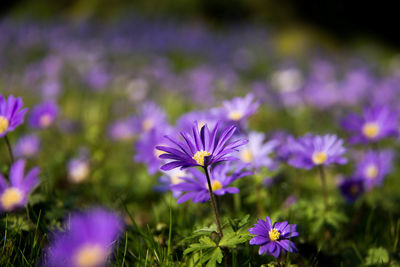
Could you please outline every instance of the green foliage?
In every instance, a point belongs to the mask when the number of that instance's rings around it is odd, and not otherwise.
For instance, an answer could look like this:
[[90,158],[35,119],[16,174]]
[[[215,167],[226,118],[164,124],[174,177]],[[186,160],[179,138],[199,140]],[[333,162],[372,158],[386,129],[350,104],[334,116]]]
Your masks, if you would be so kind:
[[386,264],[389,262],[389,255],[388,251],[384,248],[382,247],[378,247],[380,248],[371,248],[368,250],[368,254],[365,260],[366,265]]

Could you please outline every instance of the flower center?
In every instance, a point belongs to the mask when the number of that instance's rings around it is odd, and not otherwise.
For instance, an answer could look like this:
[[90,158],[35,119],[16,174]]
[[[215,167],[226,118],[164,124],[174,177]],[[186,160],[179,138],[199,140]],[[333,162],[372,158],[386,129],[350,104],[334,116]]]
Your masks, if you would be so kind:
[[378,135],[380,130],[378,124],[377,124],[373,122],[367,122],[369,123],[365,123],[362,129],[363,134],[368,138],[373,139],[371,138],[375,138]]
[[270,230],[269,233],[269,237],[271,241],[276,241],[278,240],[280,236],[280,232],[276,229],[274,228]]
[[357,195],[359,191],[359,187],[358,186],[354,184],[354,186],[353,184],[350,188],[350,191],[351,195]]
[[211,186],[213,191],[219,190],[219,189],[223,188],[223,186],[220,181],[216,180],[212,182],[212,186]]
[[230,112],[228,116],[229,118],[230,119],[236,121],[240,120],[243,116],[243,113],[239,111],[234,111]]
[[46,127],[50,126],[53,120],[51,115],[49,114],[44,114],[44,115],[40,117],[39,123],[42,127],[46,128]]
[[372,179],[376,178],[378,174],[378,169],[374,164],[373,166],[372,164],[368,166],[365,171],[365,174],[367,178]]
[[319,165],[323,164],[326,160],[327,160],[328,156],[325,152],[314,152],[312,156],[312,160],[314,164]]
[[142,125],[143,130],[146,132],[150,131],[154,126],[154,121],[150,118],[146,118],[148,119],[143,120]]
[[0,134],[2,134],[7,130],[9,126],[9,122],[5,117],[1,116],[0,117]]
[[4,191],[1,197],[1,202],[4,209],[8,211],[12,209],[13,209],[13,207],[21,202],[23,198],[23,194],[19,189],[14,187],[10,187]]
[[253,156],[252,151],[251,153],[250,149],[244,149],[243,151],[242,149],[240,156],[241,156],[241,160],[246,163],[250,163],[252,162],[254,157]]
[[202,150],[198,151],[197,151],[192,158],[196,161],[198,165],[203,166],[204,166],[204,157],[209,156],[210,154],[209,152]]
[[86,179],[89,174],[89,167],[87,163],[85,162],[81,162],[71,170],[70,174],[70,178],[72,182],[77,183],[79,183]]
[[80,248],[76,254],[75,258],[75,262],[78,267],[91,267],[98,266],[104,263],[106,259],[106,254],[104,250],[101,246],[97,245],[86,245],[81,248]]

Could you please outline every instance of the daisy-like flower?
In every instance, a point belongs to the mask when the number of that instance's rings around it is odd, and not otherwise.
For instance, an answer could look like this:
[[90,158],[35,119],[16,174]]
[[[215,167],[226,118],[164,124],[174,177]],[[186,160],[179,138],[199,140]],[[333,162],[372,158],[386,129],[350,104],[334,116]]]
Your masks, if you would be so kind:
[[216,117],[217,116],[215,116],[209,112],[205,111],[195,111],[184,114],[177,121],[177,128],[181,131],[190,131],[193,125],[193,122],[196,121],[198,122],[199,130],[200,131],[202,126],[203,127],[206,123],[207,124],[209,128],[214,128],[218,121]]
[[290,138],[288,142],[288,147],[290,151],[291,156],[288,162],[291,165],[297,168],[311,169],[316,166],[324,165],[339,164],[347,164],[347,159],[343,156],[346,150],[343,146],[343,139],[338,139],[336,135],[325,135],[321,136],[309,134],[304,136],[297,139]]
[[135,117],[134,122],[134,128],[135,132],[141,133],[145,134],[148,133],[156,127],[162,127],[167,124],[165,111],[155,104],[155,103],[151,102],[147,102],[141,106],[139,112],[139,114]]
[[199,132],[198,127],[198,123],[194,122],[192,129],[192,133],[186,132],[181,132],[181,135],[186,143],[174,140],[167,136],[165,137],[170,140],[176,147],[158,146],[155,148],[165,152],[158,157],[164,159],[173,160],[160,168],[163,170],[170,170],[178,167],[185,168],[198,166],[206,168],[219,162],[237,159],[230,155],[235,152],[237,147],[241,146],[247,143],[247,140],[241,139],[228,143],[229,140],[235,132],[236,128],[235,126],[228,127],[218,135],[218,123],[210,133],[210,131],[206,123]]
[[381,185],[383,181],[385,176],[390,172],[394,155],[392,151],[386,150],[378,152],[370,151],[368,152],[360,158],[357,164],[355,175],[357,177],[363,178],[364,184],[367,190],[372,188],[372,187]]
[[9,177],[10,179],[10,185],[0,173],[0,211],[5,211],[7,212],[12,211],[17,208],[22,207],[27,203],[28,196],[39,183],[38,176],[39,172],[39,168],[35,167],[28,172],[26,176],[24,176],[25,162],[24,160],[19,160],[11,166]]
[[39,151],[40,147],[40,140],[38,136],[31,134],[32,135],[27,135],[20,138],[14,148],[14,155],[18,158],[22,157],[27,158],[31,158],[35,156],[36,156]]
[[89,160],[84,156],[81,156],[74,158],[69,161],[67,166],[68,172],[68,179],[73,183],[80,183],[87,179],[89,177],[90,171],[90,167]]
[[219,111],[220,115],[221,115],[223,120],[233,122],[239,122],[244,120],[256,112],[259,106],[260,105],[258,101],[254,101],[254,95],[250,93],[244,98],[238,97],[234,98],[230,101],[223,101],[223,107]]
[[13,131],[16,127],[23,123],[25,114],[29,110],[26,108],[22,109],[23,105],[23,101],[20,97],[16,98],[11,94],[6,100],[0,93],[0,138],[4,136],[9,132]]
[[255,227],[249,229],[250,234],[257,235],[249,241],[249,245],[260,245],[259,254],[269,254],[277,258],[278,258],[281,253],[283,254],[287,251],[291,253],[297,252],[297,248],[293,242],[288,239],[295,237],[299,235],[296,229],[296,224],[289,224],[287,221],[283,222],[277,222],[272,225],[271,219],[267,216],[265,220],[259,219],[258,222],[253,226]]
[[[189,171],[192,177],[188,176],[179,178],[183,181],[182,182],[171,186],[171,190],[174,192],[176,191],[180,193],[183,192],[182,196],[178,199],[177,203],[182,203],[192,198],[193,203],[200,202],[207,202],[210,198],[208,187],[207,179],[205,174],[196,169],[190,169]],[[234,194],[239,192],[239,189],[235,187],[229,187],[230,184],[236,180],[245,176],[253,174],[250,172],[243,172],[242,169],[239,169],[231,175],[228,175],[229,171],[229,164],[224,164],[222,165],[218,165],[210,171],[210,180],[212,191],[215,195]]]
[[353,202],[364,193],[365,189],[364,182],[362,178],[354,177],[353,178],[347,179],[343,179],[340,184],[339,187],[340,191],[343,196],[349,203]]
[[169,141],[163,136],[166,134],[172,133],[171,127],[167,126],[161,127],[157,127],[152,130],[146,134],[141,136],[139,140],[137,141],[136,146],[136,154],[134,157],[134,161],[141,163],[146,164],[149,173],[153,175],[153,174],[157,173],[164,162],[161,158],[160,155],[164,154],[165,152],[155,146],[166,145],[170,145]]
[[254,132],[250,132],[248,136],[248,143],[242,147],[242,148],[238,153],[238,157],[243,163],[248,164],[254,169],[258,169],[262,167],[273,168],[274,162],[269,156],[274,150],[278,145],[278,141],[274,140],[269,141],[264,144],[265,136],[263,133]]
[[51,267],[55,266],[62,267],[90,267],[107,266],[108,259],[123,229],[123,225],[121,220],[115,213],[99,208],[82,213],[77,213],[73,214],[67,219],[66,232],[58,233],[54,236],[49,248],[46,250],[45,265]]
[[58,106],[53,102],[48,101],[34,107],[29,117],[29,123],[32,128],[39,129],[44,129],[50,127],[54,122],[57,117],[58,113]]
[[182,192],[177,190],[171,190],[171,186],[178,184],[184,181],[181,179],[184,177],[188,177],[189,174],[188,174],[186,170],[176,169],[178,168],[167,171],[162,171],[163,173],[164,174],[160,177],[159,182],[160,184],[155,187],[156,192],[157,191],[164,192],[170,190],[172,191],[174,197],[177,198],[181,195]]
[[344,118],[341,123],[343,128],[352,133],[354,135],[349,138],[349,142],[354,144],[357,143],[361,143],[363,144],[377,141],[387,137],[396,136],[398,133],[397,126],[398,128],[398,114],[390,108],[386,106],[378,106],[370,108],[365,108],[362,116],[351,114]]

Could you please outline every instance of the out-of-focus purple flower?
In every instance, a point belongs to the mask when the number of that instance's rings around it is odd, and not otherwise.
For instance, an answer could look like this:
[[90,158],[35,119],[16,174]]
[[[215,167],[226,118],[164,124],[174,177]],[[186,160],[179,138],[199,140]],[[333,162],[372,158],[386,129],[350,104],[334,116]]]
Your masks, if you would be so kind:
[[254,95],[250,92],[246,97],[242,98],[237,96],[230,101],[223,101],[223,107],[216,110],[221,119],[225,121],[236,122],[241,122],[243,121],[256,112],[260,104],[258,101],[254,101]]
[[98,66],[91,69],[90,70],[86,75],[86,81],[89,86],[95,90],[101,90],[106,87],[109,83],[111,79],[111,78],[108,72],[103,68],[99,66]]
[[135,119],[130,117],[125,119],[118,120],[112,123],[108,128],[108,136],[113,140],[128,140],[133,138],[135,133],[135,126],[134,128]]
[[215,86],[216,75],[215,70],[206,66],[198,67],[192,70],[188,74],[188,82],[190,97],[192,100],[198,103],[213,103],[213,93]]
[[11,94],[6,100],[0,93],[0,137],[2,137],[9,132],[13,131],[16,127],[23,123],[25,114],[29,110],[26,108],[22,109],[23,105],[23,101],[20,97],[16,98]]
[[149,173],[153,175],[159,170],[164,161],[160,160],[160,155],[164,154],[165,152],[159,149],[158,150],[158,146],[163,145],[170,145],[169,141],[163,137],[165,134],[169,134],[173,132],[171,128],[167,126],[159,127],[155,128],[146,134],[141,136],[139,140],[137,140],[136,145],[136,154],[133,159],[137,162],[146,164]]
[[289,208],[290,207],[296,203],[297,203],[297,197],[295,195],[291,195],[287,197],[283,204],[283,205],[285,208]]
[[141,133],[145,134],[148,133],[155,128],[161,128],[167,124],[165,111],[158,106],[152,102],[147,102],[140,107],[138,115],[134,118],[134,128],[135,132]]
[[363,178],[365,186],[367,190],[371,189],[372,187],[381,185],[386,175],[390,172],[394,155],[393,151],[385,150],[380,152],[369,151],[359,159],[357,165],[355,175],[357,177]]
[[58,106],[53,102],[47,101],[45,102],[40,104],[34,107],[29,117],[29,123],[32,128],[40,129],[44,129],[47,128],[53,124],[58,115]]
[[193,122],[196,121],[198,122],[199,132],[205,124],[207,124],[209,128],[214,128],[215,126],[218,122],[218,118],[209,112],[205,111],[194,111],[185,114],[180,117],[177,121],[177,128],[181,131],[191,131],[191,130],[193,126]]
[[289,224],[287,221],[283,222],[277,222],[272,225],[271,219],[267,216],[265,220],[259,219],[258,222],[253,226],[255,227],[249,229],[250,234],[257,235],[251,239],[249,243],[251,245],[260,245],[259,254],[269,254],[277,258],[278,258],[281,253],[283,254],[287,251],[291,253],[297,252],[297,248],[293,242],[288,239],[298,236],[299,234],[296,229],[297,226],[294,224]]
[[183,170],[176,168],[168,171],[162,171],[163,173],[164,174],[160,177],[159,182],[160,184],[155,187],[156,192],[157,191],[164,192],[170,190],[172,191],[174,197],[177,198],[181,195],[182,192],[177,190],[171,190],[171,186],[178,184],[182,182],[183,182],[182,177],[188,177],[188,174],[186,170]]
[[59,81],[57,80],[46,80],[41,86],[42,97],[45,99],[51,99],[55,100],[59,96],[62,91],[61,85]]
[[278,131],[273,134],[272,135],[270,139],[278,142],[278,146],[275,148],[276,154],[276,158],[278,161],[287,162],[291,155],[291,151],[289,146],[288,145],[288,140],[292,140],[293,138],[292,136],[287,133],[282,131]]
[[157,149],[166,152],[159,156],[163,159],[173,160],[160,168],[163,170],[170,170],[178,167],[185,168],[198,166],[203,167],[207,167],[223,161],[236,160],[236,158],[230,155],[235,152],[238,147],[247,143],[247,140],[241,139],[232,142],[228,142],[236,130],[235,126],[228,127],[218,134],[218,123],[211,132],[206,124],[202,127],[200,133],[198,129],[198,123],[194,122],[192,129],[192,133],[188,132],[181,132],[181,135],[185,141],[185,143],[175,140],[174,140],[167,136],[165,137],[175,145],[175,147],[157,146]]
[[322,165],[341,164],[347,164],[347,159],[342,155],[347,151],[343,146],[343,139],[338,139],[336,135],[325,135],[321,136],[308,134],[302,137],[301,137],[296,140],[290,137],[289,141],[288,146],[291,152],[291,156],[288,162],[291,165],[297,168],[311,169],[316,166]]
[[362,178],[360,178],[354,177],[356,178],[344,179],[342,180],[339,186],[340,191],[344,197],[349,203],[353,202],[364,193],[364,182]]
[[398,133],[397,126],[398,128],[398,113],[385,106],[378,106],[370,108],[365,108],[362,116],[351,114],[344,118],[341,123],[342,127],[353,134],[348,141],[351,143],[366,143],[375,142],[384,138],[392,136],[396,136]]
[[26,158],[30,158],[36,156],[39,151],[40,147],[40,140],[38,136],[32,134],[30,135],[26,135],[20,138],[17,143],[14,147],[14,154],[17,158],[21,157]]
[[243,163],[248,164],[254,169],[259,169],[262,167],[272,168],[274,165],[274,161],[268,155],[275,151],[273,150],[278,146],[278,142],[276,140],[272,140],[265,143],[264,144],[265,136],[263,133],[255,132],[250,132],[248,136],[248,143],[242,147],[242,148],[238,153],[238,157]]
[[113,212],[100,208],[96,208],[83,213],[74,213],[68,218],[65,232],[55,234],[49,247],[46,251],[44,266],[75,267],[91,267],[104,266],[108,265],[109,258],[123,229],[123,224],[121,219]]
[[36,167],[32,169],[24,177],[25,164],[25,160],[17,160],[11,167],[9,176],[10,182],[10,186],[4,177],[0,173],[0,211],[6,211],[8,212],[20,207],[23,207],[27,202],[28,196],[39,183],[38,176],[40,170]]
[[[171,186],[171,191],[176,191],[183,194],[178,200],[177,203],[182,203],[192,198],[193,203],[200,202],[207,202],[210,198],[208,187],[207,178],[203,173],[196,169],[188,170],[192,177],[182,177],[183,182]],[[225,164],[221,165],[218,165],[210,170],[210,180],[211,184],[212,192],[217,195],[232,194],[238,193],[239,189],[235,187],[229,187],[230,184],[236,180],[245,176],[253,174],[250,172],[242,172],[243,169],[239,169],[231,175],[228,175],[229,169],[229,164]]]
[[90,164],[88,159],[87,156],[81,154],[77,157],[72,159],[68,162],[67,168],[68,172],[68,179],[73,183],[78,183],[82,182],[88,178],[90,171]]

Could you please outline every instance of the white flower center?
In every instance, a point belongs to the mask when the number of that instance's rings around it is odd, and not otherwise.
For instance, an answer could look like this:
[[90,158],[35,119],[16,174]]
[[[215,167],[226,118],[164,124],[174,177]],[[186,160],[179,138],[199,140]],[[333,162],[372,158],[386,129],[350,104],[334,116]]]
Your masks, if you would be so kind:
[[239,111],[231,111],[228,116],[229,118],[230,119],[234,121],[238,121],[239,120],[243,117],[243,113]]
[[75,183],[79,183],[85,180],[89,174],[89,167],[87,163],[86,162],[82,162],[80,163],[72,169],[69,176],[70,176],[70,180]]
[[314,152],[312,156],[312,160],[314,164],[319,165],[323,164],[327,160],[328,156],[326,152]]
[[367,178],[372,179],[376,178],[378,174],[378,168],[374,165],[372,164],[368,166],[365,170],[365,174]]
[[142,123],[142,127],[145,132],[147,132],[151,130],[152,130],[155,125],[154,120],[150,118],[146,118]]
[[252,162],[254,158],[253,153],[249,150],[251,149],[245,148],[247,149],[242,150],[240,154],[240,157],[242,161],[246,163],[250,163]]

